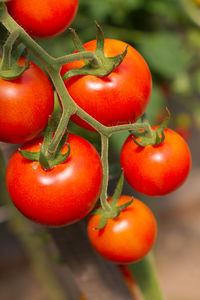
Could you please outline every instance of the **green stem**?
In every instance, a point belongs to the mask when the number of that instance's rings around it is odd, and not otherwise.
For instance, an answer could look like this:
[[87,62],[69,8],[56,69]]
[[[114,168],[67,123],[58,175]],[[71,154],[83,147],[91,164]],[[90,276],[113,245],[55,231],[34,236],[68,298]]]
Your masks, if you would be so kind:
[[134,134],[134,130],[136,132],[139,130],[144,130],[148,131],[149,129],[149,124],[145,122],[146,123],[137,123],[120,125],[116,126],[112,126],[108,127],[103,125],[95,119],[92,117],[86,112],[84,110],[77,106],[77,109],[76,114],[82,119],[88,123],[100,133],[101,133],[104,135],[109,137],[114,134],[117,133],[124,131],[132,131]]
[[81,52],[80,52],[63,56],[58,58],[56,58],[56,62],[61,65],[72,62],[80,60],[88,60],[97,64],[99,63],[99,61],[94,53],[90,51],[83,51]]
[[1,61],[0,68],[2,70],[9,70],[11,66],[11,54],[13,47],[13,46],[19,35],[19,30],[15,30],[9,35],[6,41],[3,46],[3,53]]
[[103,169],[103,180],[101,192],[100,197],[101,205],[104,211],[110,211],[111,209],[111,207],[107,200],[108,196],[107,197],[107,192],[109,177],[109,171],[108,156],[109,138],[106,136],[102,134],[101,135],[101,158]]
[[85,59],[89,59],[95,66],[96,62],[96,56],[92,52],[83,51],[71,55],[67,55],[59,58],[55,58],[51,56],[28,35],[23,28],[20,27],[8,13],[5,4],[0,3],[0,20],[5,27],[11,34],[17,30],[19,33],[19,39],[36,57],[43,65],[51,78],[59,97],[63,111],[61,118],[54,136],[47,150],[46,156],[54,157],[58,146],[67,127],[71,115],[76,114],[88,123],[101,134],[102,142],[102,160],[104,176],[101,197],[102,207],[106,210],[110,210],[110,206],[107,202],[107,191],[109,174],[108,165],[108,139],[112,134],[123,131],[137,131],[141,129],[148,130],[148,124],[143,123],[141,124],[129,124],[117,126],[107,127],[103,125],[92,117],[77,105],[70,96],[60,75],[61,64],[76,60]]
[[133,274],[134,277],[138,283],[140,287],[143,296],[143,300],[163,300],[165,299],[162,293],[155,269],[155,268],[152,255],[148,255],[141,261],[137,263],[129,265],[129,268]]
[[71,115],[75,114],[77,109],[77,106],[70,96],[67,90],[61,77],[60,73],[54,72],[49,72],[50,75],[57,92],[60,100],[61,100],[61,104],[63,109],[61,118],[60,119],[59,123],[54,136],[49,146],[48,147],[48,155],[53,156],[55,155],[56,151],[64,133],[66,131],[68,123],[70,119]]

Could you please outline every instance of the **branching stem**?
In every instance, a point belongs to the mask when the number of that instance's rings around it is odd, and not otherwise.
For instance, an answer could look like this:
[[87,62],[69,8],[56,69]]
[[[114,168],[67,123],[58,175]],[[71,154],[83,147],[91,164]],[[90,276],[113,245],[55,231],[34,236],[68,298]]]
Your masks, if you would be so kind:
[[102,150],[103,180],[101,196],[101,202],[102,206],[105,210],[109,210],[110,206],[107,202],[107,191],[109,174],[108,157],[108,139],[112,134],[124,131],[129,131],[148,130],[148,124],[145,123],[129,124],[107,127],[96,120],[77,105],[70,96],[60,75],[60,71],[62,64],[72,62],[78,60],[87,59],[93,61],[97,59],[93,52],[85,51],[56,58],[55,58],[50,55],[27,34],[24,29],[20,27],[8,13],[5,4],[0,3],[1,12],[0,15],[0,20],[5,27],[11,34],[17,30],[19,34],[19,39],[33,54],[43,65],[51,78],[60,100],[63,112],[55,134],[48,148],[48,156],[54,155],[65,131],[66,131],[69,120],[72,114],[76,114],[92,126],[101,134]]

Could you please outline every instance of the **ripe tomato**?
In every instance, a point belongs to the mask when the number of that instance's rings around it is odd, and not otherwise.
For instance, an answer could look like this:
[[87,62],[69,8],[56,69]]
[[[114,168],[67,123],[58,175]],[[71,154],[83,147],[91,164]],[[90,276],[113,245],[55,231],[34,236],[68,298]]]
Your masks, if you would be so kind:
[[[151,211],[145,204],[135,198],[133,203],[128,207],[122,211],[118,217],[114,219],[109,219],[104,228],[99,230],[97,228],[101,216],[98,214],[91,215],[89,218],[87,228],[90,241],[97,252],[105,258],[116,263],[133,263],[143,258],[153,246],[156,237],[157,227],[155,218]],[[118,205],[121,205],[131,200],[131,197],[122,195],[118,201]]]
[[7,3],[8,10],[11,15],[30,35],[34,37],[45,38],[54,36],[59,34],[65,30],[72,22],[77,12],[78,8],[78,0],[40,0],[13,0]]
[[[46,126],[49,116],[52,114],[54,105],[54,96],[51,84],[46,74],[35,64],[31,61],[30,68],[23,73],[19,78],[12,80],[5,80],[0,78],[0,141],[11,143],[23,143],[32,139],[38,135]],[[24,64],[24,60],[22,57],[19,61],[20,66]]]
[[[75,76],[65,81],[65,84],[71,96],[78,105],[98,121],[107,126],[113,126],[119,124],[134,122],[139,119],[144,112],[148,104],[152,87],[151,73],[144,59],[134,48],[129,45],[127,54],[122,62],[112,73],[105,77],[100,77],[89,75],[79,76]],[[105,39],[105,56],[109,57],[121,54],[126,48],[127,44],[119,40]],[[77,61],[63,66],[61,73],[62,75],[73,68],[79,68],[83,66],[83,61]],[[79,125],[87,129],[92,130],[92,127],[78,117],[73,115],[72,120]],[[96,41],[94,40],[84,44],[84,48],[88,51],[94,51],[96,47]]]
[[[70,145],[71,150],[69,156],[65,162],[56,166],[52,170],[45,171],[37,161],[31,161],[21,156],[19,152],[14,153],[10,160],[7,168],[6,181],[9,194],[15,206],[28,218],[36,222],[49,226],[58,226],[67,225],[78,221],[82,219],[88,214],[95,204],[98,198],[100,192],[102,179],[102,167],[100,158],[96,150],[89,142],[82,138],[73,134],[69,134],[67,141]],[[24,145],[22,149],[33,152],[38,151],[42,142],[42,137]],[[66,153],[68,149],[66,143],[61,152]]]
[[156,146],[149,145],[144,147],[137,145],[133,140],[131,134],[127,139],[124,144],[121,151],[121,167],[123,168],[125,177],[131,186],[136,190],[141,193],[152,196],[156,196],[165,195],[177,189],[185,180],[190,170],[191,164],[191,156],[190,151],[184,139],[174,131],[169,129],[164,129],[165,139],[163,142]]

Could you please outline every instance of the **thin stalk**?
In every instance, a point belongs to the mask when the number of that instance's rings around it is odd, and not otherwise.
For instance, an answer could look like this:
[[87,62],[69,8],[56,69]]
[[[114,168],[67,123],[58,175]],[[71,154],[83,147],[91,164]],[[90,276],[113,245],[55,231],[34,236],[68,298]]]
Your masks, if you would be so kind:
[[107,192],[109,177],[109,169],[108,156],[109,138],[106,136],[102,134],[101,135],[101,158],[103,169],[103,180],[101,192],[100,197],[101,205],[103,209],[103,210],[107,211],[111,210],[111,207],[107,200],[108,196],[107,197]]
[[137,263],[129,265],[129,268],[133,274],[134,277],[138,283],[143,296],[143,300],[163,300],[165,299],[161,291],[160,285],[158,279],[155,268],[152,255],[147,255],[143,260]]
[[139,130],[144,130],[148,131],[149,129],[149,124],[145,122],[146,123],[137,123],[120,125],[116,126],[112,126],[108,127],[103,125],[95,119],[89,115],[89,114],[79,107],[77,105],[77,109],[76,114],[82,119],[88,123],[100,133],[109,137],[114,134],[117,133],[124,131],[132,131],[134,134],[134,130],[136,132]]
[[50,75],[57,92],[60,100],[61,100],[61,104],[63,109],[62,111],[62,115],[57,128],[54,136],[49,146],[48,147],[48,152],[50,156],[54,156],[55,153],[64,133],[65,133],[69,121],[71,116],[72,115],[76,112],[77,108],[77,106],[70,96],[59,73],[55,72],[51,73],[50,71]]
[[11,54],[13,46],[19,35],[19,31],[17,30],[15,31],[13,31],[8,37],[6,41],[3,46],[3,53],[1,61],[0,68],[2,70],[9,70],[11,66]]
[[94,60],[96,64],[99,63],[99,62],[96,57],[96,56],[93,52],[89,51],[82,51],[77,53],[71,54],[56,58],[56,62],[61,65],[72,62],[80,60],[88,60],[94,62]]

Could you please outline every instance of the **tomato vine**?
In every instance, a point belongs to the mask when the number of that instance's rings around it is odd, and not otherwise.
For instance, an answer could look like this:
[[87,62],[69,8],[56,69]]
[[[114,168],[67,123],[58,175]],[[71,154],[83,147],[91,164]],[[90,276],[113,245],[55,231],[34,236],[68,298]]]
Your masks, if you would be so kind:
[[[16,185],[20,185],[21,181],[18,175],[19,170],[28,168],[28,164],[21,166],[23,160],[22,156],[34,162],[34,169],[44,174],[49,174],[48,183],[49,189],[45,195],[46,199],[53,194],[51,205],[42,199],[42,207],[36,215],[30,210],[28,201],[21,205],[29,212],[24,214],[34,221],[51,226],[60,226],[70,224],[79,220],[86,216],[94,206],[100,192],[101,208],[95,210],[89,221],[95,220],[93,227],[88,229],[89,234],[100,254],[114,262],[135,262],[143,258],[152,246],[156,236],[156,222],[153,215],[146,206],[139,201],[130,197],[121,195],[123,180],[120,179],[112,199],[108,199],[109,165],[108,161],[109,139],[113,134],[123,131],[129,131],[131,135],[123,147],[121,157],[122,168],[128,181],[139,191],[151,195],[161,195],[170,192],[179,186],[186,178],[190,169],[191,161],[190,152],[187,148],[187,158],[188,162],[186,170],[181,174],[178,183],[165,191],[148,192],[154,182],[156,187],[160,183],[158,179],[159,175],[147,180],[147,187],[141,189],[142,184],[151,172],[148,168],[146,175],[141,170],[139,178],[138,165],[139,157],[138,152],[142,152],[143,149],[159,151],[165,142],[165,135],[169,132],[166,128],[169,117],[158,127],[154,131],[146,119],[142,118],[141,122],[135,123],[144,113],[150,97],[152,85],[151,74],[144,60],[135,49],[122,42],[113,41],[118,46],[123,44],[124,50],[108,58],[105,54],[105,45],[109,40],[104,41],[104,36],[100,27],[97,23],[97,42],[92,41],[83,46],[74,30],[72,30],[74,43],[79,52],[55,58],[47,53],[9,14],[4,0],[0,0],[0,21],[9,33],[7,40],[3,46],[3,53],[0,66],[0,77],[7,80],[15,79],[24,74],[31,64],[26,55],[24,65],[20,66],[15,58],[15,63],[11,63],[11,53],[16,44],[21,44],[37,58],[43,66],[51,79],[61,103],[62,113],[55,132],[47,127],[45,138],[36,140],[25,146],[18,152],[13,155],[7,172],[8,186],[11,195],[15,194]],[[139,73],[140,69],[145,70],[146,86],[142,80],[144,73],[140,74],[136,81],[137,88],[133,87],[129,93],[135,97],[128,107],[130,111],[135,105],[138,112],[127,117],[123,116],[114,120],[104,120],[91,113],[87,112],[88,103],[83,107],[73,94],[79,85],[80,75],[94,76],[102,78],[112,76],[112,72],[118,68],[128,70],[129,74],[125,80],[129,81]],[[70,143],[66,144],[67,131],[69,120],[75,115],[100,134],[101,140],[101,163],[96,151],[80,138],[70,135],[69,139],[78,157],[75,161],[75,168],[79,161],[82,142],[88,150],[82,156],[94,156],[93,163],[97,165],[98,174],[93,174],[83,182],[83,174],[78,178],[80,185],[76,191],[72,190],[72,195],[68,196],[73,203],[79,196],[79,188],[81,192],[85,183],[87,190],[83,197],[86,205],[82,209],[82,216],[76,213],[74,207],[70,210],[73,212],[72,216],[67,216],[66,211],[70,211],[69,204],[65,200],[65,186],[58,175],[57,183],[61,184],[61,192],[57,188],[54,194],[51,189],[51,171],[55,173],[59,167],[67,178],[65,169],[68,157],[72,160],[68,164],[73,162],[74,153],[70,156]],[[124,219],[122,217],[132,211],[131,221],[135,218],[134,213],[138,206],[138,222],[146,231],[141,232],[134,223],[130,222],[131,232],[126,233],[126,239],[122,240],[117,237],[118,241],[113,248],[107,242],[108,236],[104,240],[108,227]],[[144,248],[142,252],[135,255],[134,251],[138,249],[137,245],[132,244],[131,254],[126,257],[126,253],[117,253],[122,244],[126,250],[126,242],[137,233],[139,242],[142,238]],[[32,198],[29,189],[22,186],[15,200],[21,199],[22,194],[25,193],[30,202]],[[80,62],[80,68],[71,68],[62,74],[63,65]],[[134,62],[135,55],[139,62],[135,66],[128,63],[123,64],[129,54]],[[57,194],[61,197],[61,203],[55,212],[52,208],[56,201]],[[71,79],[78,84],[71,91],[71,95],[68,89],[68,84]],[[101,250],[99,233],[102,233],[102,244],[106,244],[109,248]],[[28,181],[34,182],[31,171],[25,181],[28,188]],[[34,191],[34,198],[38,208],[38,192],[37,187]],[[91,168],[89,158],[85,164],[81,161],[84,169]],[[117,110],[119,114],[126,96],[118,98],[123,98]],[[147,227],[143,222],[143,214],[147,216],[149,222]],[[92,194],[88,208],[87,196],[92,189]],[[138,160],[130,159],[134,152],[137,152]],[[102,102],[114,92],[109,90]],[[13,186],[9,182],[10,178],[18,183]],[[90,185],[93,180],[96,184],[94,191]],[[59,215],[62,210],[62,220],[59,219]],[[42,214],[46,207],[47,215]],[[37,183],[41,187],[40,177]],[[69,181],[72,187],[75,181]],[[27,152],[34,149],[31,155]],[[165,184],[166,176],[161,184]],[[56,216],[52,222],[52,214]],[[12,162],[17,166],[13,169]],[[60,153],[64,147],[65,153]],[[88,92],[86,99],[91,96]],[[120,85],[120,78],[116,85]],[[182,148],[186,146],[183,141]],[[127,86],[123,89],[127,92]],[[176,153],[175,160],[179,153]],[[129,69],[133,69],[133,74]],[[128,150],[124,148],[128,145]],[[19,208],[23,213],[23,208]]]
[[[66,88],[63,80],[60,74],[61,66],[66,63],[72,62],[76,60],[88,59],[95,60],[97,56],[92,52],[86,52],[86,51],[55,58],[50,55],[29,36],[26,32],[8,13],[5,4],[1,3],[0,10],[0,21],[10,33],[17,31],[19,32],[18,40],[24,44],[42,64],[45,68],[51,79],[58,94],[63,109],[61,118],[53,138],[48,148],[48,158],[54,155],[59,144],[66,129],[71,116],[75,114],[91,125],[94,128],[101,134],[102,148],[102,154],[108,152],[108,150],[105,141],[113,134],[122,131],[132,130],[130,131],[146,130],[148,126],[146,123],[128,124],[108,127],[103,125],[87,113],[76,104],[70,96]],[[105,175],[103,178],[103,186],[100,199],[101,203],[104,208],[109,208],[109,204],[107,203],[108,171],[108,154],[102,155],[103,173]]]

